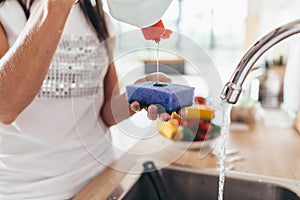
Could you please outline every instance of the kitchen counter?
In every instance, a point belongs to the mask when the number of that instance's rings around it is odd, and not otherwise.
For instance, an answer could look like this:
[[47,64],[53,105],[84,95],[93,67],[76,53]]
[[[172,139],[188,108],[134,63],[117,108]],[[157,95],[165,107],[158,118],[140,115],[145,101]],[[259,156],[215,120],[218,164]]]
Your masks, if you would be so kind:
[[[300,180],[300,161],[299,157],[300,147],[300,135],[291,127],[285,127],[271,126],[262,121],[251,126],[247,129],[237,129],[232,127],[230,131],[227,149],[233,149],[238,150],[238,155],[243,159],[236,162],[232,162],[233,170],[241,172],[251,173],[284,178],[294,180]],[[122,179],[126,173],[116,169],[121,169],[117,166],[122,166],[122,169],[130,169],[135,164],[136,156],[131,156],[130,152],[136,155],[140,153],[140,156],[143,156],[142,152],[146,150],[152,151],[159,148],[163,143],[160,137],[154,137],[148,140],[140,142],[130,149],[128,154],[126,154],[119,160],[115,164],[113,168],[108,167],[100,174],[91,181],[73,200],[104,199],[109,195]],[[174,149],[164,149],[152,155],[162,160],[166,159],[170,162],[182,165],[188,165],[196,167],[214,168],[218,168],[217,157],[209,151],[201,153],[200,149],[188,149],[180,153],[176,147],[171,147]],[[168,160],[171,156],[174,160]],[[230,155],[233,157],[237,155]]]

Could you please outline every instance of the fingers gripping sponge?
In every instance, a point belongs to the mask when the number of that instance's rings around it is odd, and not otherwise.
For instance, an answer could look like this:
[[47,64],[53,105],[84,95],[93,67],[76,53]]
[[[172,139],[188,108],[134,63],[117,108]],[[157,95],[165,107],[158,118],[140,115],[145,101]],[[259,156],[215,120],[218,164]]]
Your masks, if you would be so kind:
[[126,93],[127,101],[130,103],[137,101],[139,102],[141,106],[148,106],[151,104],[156,104],[162,106],[165,110],[165,111],[170,113],[184,107],[190,106],[193,104],[194,92],[194,87],[187,86],[178,84],[166,83],[148,82],[145,82],[126,86]]

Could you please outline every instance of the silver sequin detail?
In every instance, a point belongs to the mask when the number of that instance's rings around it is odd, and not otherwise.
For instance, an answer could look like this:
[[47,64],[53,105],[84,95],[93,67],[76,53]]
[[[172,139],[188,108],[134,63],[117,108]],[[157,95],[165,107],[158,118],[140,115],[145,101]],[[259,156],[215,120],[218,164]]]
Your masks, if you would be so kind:
[[95,94],[100,83],[100,78],[103,72],[104,74],[108,66],[108,58],[106,49],[103,43],[100,44],[96,37],[89,35],[63,35],[53,59],[47,75],[44,80],[37,97],[64,98],[88,96]]

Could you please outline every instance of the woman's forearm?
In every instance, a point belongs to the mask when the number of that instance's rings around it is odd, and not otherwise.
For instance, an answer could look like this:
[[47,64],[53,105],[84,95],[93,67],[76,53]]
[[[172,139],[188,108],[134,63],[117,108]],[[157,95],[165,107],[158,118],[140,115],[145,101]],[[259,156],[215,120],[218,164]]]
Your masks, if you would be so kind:
[[48,71],[52,59],[62,34],[64,26],[75,0],[42,0],[32,13],[25,27],[15,43],[3,56],[0,61],[0,121],[3,123],[11,123],[31,102],[35,97]]
[[115,95],[111,100],[105,102],[102,108],[101,114],[103,119],[107,126],[111,126],[124,120],[128,118],[135,113],[130,108],[130,106],[128,102],[127,102],[125,94]]

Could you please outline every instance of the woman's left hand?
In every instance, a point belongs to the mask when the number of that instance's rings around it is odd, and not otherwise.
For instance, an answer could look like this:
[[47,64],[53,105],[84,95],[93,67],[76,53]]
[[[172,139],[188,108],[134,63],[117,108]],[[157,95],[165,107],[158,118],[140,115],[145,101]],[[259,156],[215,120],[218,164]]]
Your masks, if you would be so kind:
[[136,83],[134,84],[139,83],[145,82],[149,81],[156,82],[162,82],[169,83],[173,80],[170,77],[163,73],[152,73],[150,74],[145,76],[141,78],[134,82]]
[[[146,107],[141,107],[139,102],[137,101],[135,101],[131,103],[130,108],[135,112],[137,112],[143,109],[145,109],[147,112],[148,118],[151,120],[155,120],[158,118],[159,118],[164,121],[168,121],[170,118],[171,117],[169,113],[165,112],[164,108],[163,108],[160,106],[159,106],[152,104]],[[139,79],[134,83],[138,83],[150,81],[156,82],[154,81],[162,82],[166,82],[168,83],[172,81],[171,78],[166,75],[162,73],[153,73]],[[181,116],[185,114],[185,109],[181,109],[176,112]]]

